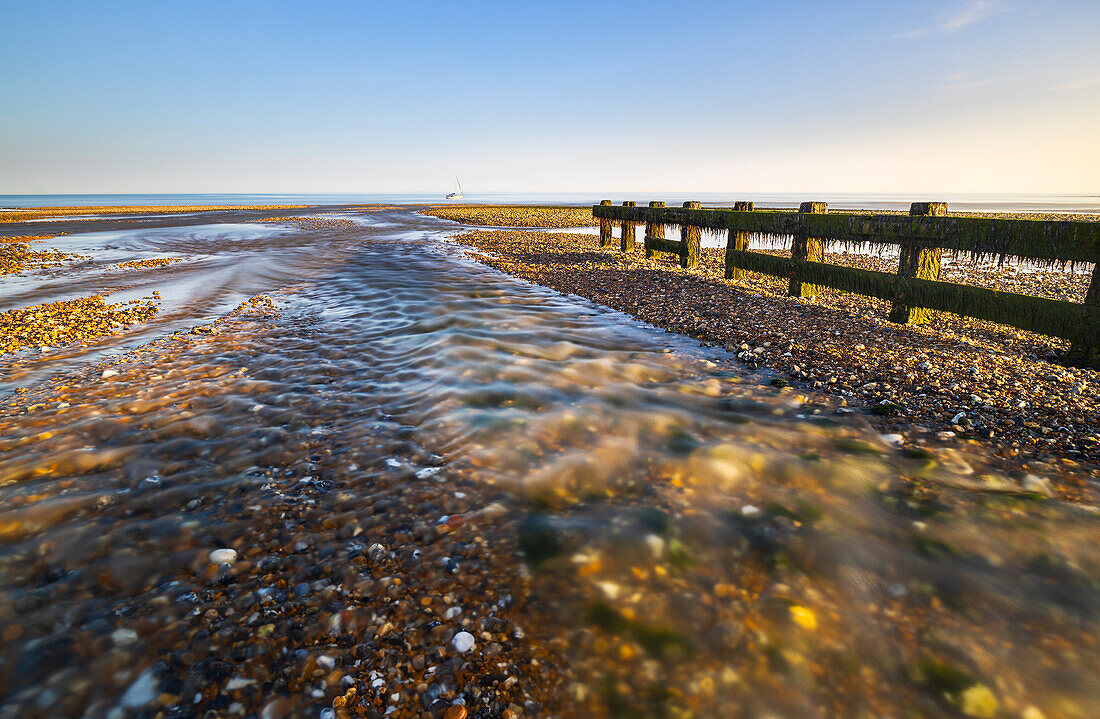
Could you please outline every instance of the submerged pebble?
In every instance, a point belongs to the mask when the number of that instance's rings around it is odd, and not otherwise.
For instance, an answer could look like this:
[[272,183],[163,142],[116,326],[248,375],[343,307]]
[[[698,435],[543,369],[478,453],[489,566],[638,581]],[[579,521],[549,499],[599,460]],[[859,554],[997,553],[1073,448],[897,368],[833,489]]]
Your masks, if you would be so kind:
[[456,633],[452,641],[452,645],[461,655],[471,650],[475,645],[475,639],[473,635],[465,631],[461,631]]

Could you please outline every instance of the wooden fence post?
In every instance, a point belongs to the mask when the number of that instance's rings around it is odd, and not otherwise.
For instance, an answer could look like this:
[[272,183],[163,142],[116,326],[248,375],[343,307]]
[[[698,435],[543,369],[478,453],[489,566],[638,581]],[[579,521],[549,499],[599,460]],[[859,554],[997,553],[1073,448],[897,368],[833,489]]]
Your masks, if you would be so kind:
[[[600,248],[609,247],[612,243],[612,220],[605,218],[599,218],[600,236]],[[601,206],[612,206],[612,200],[601,200]]]
[[[661,223],[647,221],[644,234],[648,237],[659,238],[665,238],[664,225]],[[658,258],[661,253],[657,250],[646,248],[646,258],[651,259]],[[648,204],[650,208],[664,208],[666,203],[657,201],[652,201]]]
[[[819,238],[809,237],[804,229],[800,229],[793,242],[791,254],[792,260],[799,260],[815,262],[824,262],[823,241]],[[818,286],[801,281],[792,261],[789,283],[789,296],[810,298],[815,297],[819,289]],[[799,209],[799,214],[824,214],[828,212],[828,205],[824,202],[802,202]]]
[[[621,243],[620,248],[622,252],[632,252],[635,248],[636,235],[634,223],[628,220],[623,220],[621,224]],[[630,201],[623,201],[623,207],[636,207],[636,202]]]
[[[1078,366],[1100,368],[1100,316],[1084,327],[1080,336],[1072,342],[1069,359],[1071,363]],[[1093,309],[1096,315],[1100,315],[1100,260],[1094,264],[1091,282],[1087,291],[1084,305]]]
[[[700,259],[701,233],[700,227],[683,224],[681,228],[681,268],[698,268]],[[701,201],[688,201],[683,203],[683,207],[687,209],[701,209]]]
[[[730,229],[728,233],[725,261],[725,278],[737,280],[742,279],[745,271],[737,267],[734,252],[748,250],[749,233]],[[741,212],[750,212],[754,210],[754,203],[749,201],[736,201],[732,211]]]
[[[939,280],[942,264],[942,249],[937,247],[926,247],[919,242],[909,241],[901,244],[898,277],[902,279],[916,278],[931,280]],[[932,311],[926,308],[909,306],[904,302],[905,296],[904,290],[899,290],[898,296],[894,299],[889,319],[894,322],[902,324],[921,324],[931,320]],[[931,202],[920,202],[911,204],[910,215],[916,217],[943,217],[947,215],[947,203]]]

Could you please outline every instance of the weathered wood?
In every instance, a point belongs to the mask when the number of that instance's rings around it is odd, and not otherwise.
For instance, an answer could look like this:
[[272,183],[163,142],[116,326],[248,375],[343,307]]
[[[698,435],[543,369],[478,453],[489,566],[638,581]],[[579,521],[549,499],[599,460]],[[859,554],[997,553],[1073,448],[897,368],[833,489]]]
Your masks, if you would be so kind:
[[[961,217],[948,217],[838,213],[803,215],[791,211],[759,210],[752,212],[729,210],[666,208],[659,216],[663,224],[688,224],[705,229],[722,230],[734,229],[754,234],[796,235],[803,229],[808,235],[828,241],[898,244],[905,240],[919,240],[929,246],[951,251],[1030,258],[1045,261],[1094,262],[1100,258],[1100,221],[1062,221]],[[600,206],[593,209],[594,216],[617,220],[629,217],[640,222],[647,221],[649,208],[630,209]]]
[[[621,239],[620,248],[622,252],[634,252],[636,240],[635,225],[633,221],[624,219],[621,224]],[[623,201],[623,207],[636,207],[636,202],[630,201]]]
[[[648,232],[645,243],[648,257],[665,252],[677,253],[686,267],[691,227],[698,233],[701,228],[731,231],[726,250],[726,274],[749,270],[787,278],[805,293],[807,286],[820,285],[887,300],[906,308],[950,312],[1072,341],[1071,363],[1100,367],[1100,246],[1100,222],[1015,220],[944,216],[935,203],[914,203],[910,216],[886,215],[827,214],[824,204],[805,203],[798,211],[755,211],[742,205],[728,210],[702,210],[697,203],[686,203],[684,208],[663,208],[652,202],[649,208],[615,207],[606,202],[593,208],[593,214],[602,220],[644,222],[656,228],[670,223],[683,225],[685,242],[673,242]],[[944,248],[983,255],[1017,256],[1047,262],[1093,262],[1093,277],[1085,302],[1080,304],[939,281],[936,277]],[[811,260],[817,248],[811,239],[902,245],[904,250],[897,275],[835,266]],[[748,251],[736,233],[787,235],[806,239],[791,259]]]
[[1082,328],[1082,334],[1075,339],[1071,347],[1069,359],[1072,363],[1080,366],[1100,368],[1100,261],[1094,267],[1090,284],[1083,304],[1094,312],[1091,325]]
[[[663,224],[657,222],[647,221],[645,228],[645,237],[664,238],[665,234]],[[653,259],[659,257],[660,251],[655,249],[651,250],[646,244],[646,255],[647,259]],[[660,209],[665,207],[665,203],[658,201],[650,201],[649,208]]]
[[[725,262],[725,279],[741,280],[745,272],[736,265],[734,252],[747,250],[750,234],[743,231],[731,228],[728,232]],[[732,210],[739,212],[753,212],[755,203],[749,201],[736,201]]]
[[1100,321],[1100,307],[1092,307],[1081,304],[940,281],[901,278],[894,274],[815,262],[795,261],[783,257],[748,251],[736,251],[736,263],[746,270],[781,277],[786,276],[793,261],[799,276],[809,282],[847,292],[890,300],[902,289],[911,297],[917,298],[921,306],[940,311],[950,312],[1043,334],[1072,340],[1089,336],[1086,325]]
[[[798,273],[798,262],[811,262],[822,263],[824,259],[824,241],[819,237],[811,236],[803,225],[795,236],[791,252],[792,265],[789,275],[789,285],[788,292],[789,296],[812,298],[816,296],[819,290],[818,286],[805,280]],[[800,216],[811,214],[826,214],[829,210],[826,202],[805,202],[800,205],[799,212]]]
[[[685,223],[681,225],[681,250],[680,261],[681,267],[692,269],[699,266],[701,251],[701,227]],[[683,203],[683,208],[690,210],[696,210],[701,208],[701,202],[695,201],[688,201]]]
[[658,257],[661,252],[670,253],[679,256],[682,254],[682,242],[676,241],[661,237],[646,236],[644,242],[648,257],[651,251],[654,257]]
[[[599,219],[600,235],[600,248],[610,247],[612,243],[612,219],[597,212],[594,207],[593,214]],[[608,207],[612,205],[611,200],[602,200],[599,207]]]
[[[905,241],[901,243],[898,273],[899,278],[916,278],[930,280],[939,280],[942,266],[942,248],[929,246],[919,241]],[[894,322],[902,324],[926,324],[931,318],[932,313],[928,308],[913,306],[905,302],[904,291],[894,298],[889,319]],[[947,203],[930,202],[912,203],[910,210],[910,216],[947,217]]]

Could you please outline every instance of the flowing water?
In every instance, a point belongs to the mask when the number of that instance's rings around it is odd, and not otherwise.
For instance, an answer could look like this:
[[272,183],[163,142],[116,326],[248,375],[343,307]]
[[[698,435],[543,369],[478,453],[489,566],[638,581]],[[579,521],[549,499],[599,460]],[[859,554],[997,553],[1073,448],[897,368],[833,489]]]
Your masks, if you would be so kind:
[[[18,359],[0,422],[0,717],[439,716],[456,700],[474,716],[920,716],[1093,717],[1100,712],[1098,625],[1100,565],[1095,511],[1050,500],[959,447],[897,448],[823,397],[773,386],[722,351],[637,323],[625,315],[506,276],[473,262],[443,239],[453,225],[404,210],[343,212],[360,227],[305,229],[189,217],[181,224],[70,234],[64,242],[98,260],[3,288],[8,307],[102,289],[110,262],[147,255],[184,256],[184,262],[117,281],[120,293],[162,292],[166,312],[149,326],[97,346]],[[208,323],[260,292],[205,335],[164,336],[182,327]],[[477,646],[460,654],[451,641],[458,630],[469,630]]]

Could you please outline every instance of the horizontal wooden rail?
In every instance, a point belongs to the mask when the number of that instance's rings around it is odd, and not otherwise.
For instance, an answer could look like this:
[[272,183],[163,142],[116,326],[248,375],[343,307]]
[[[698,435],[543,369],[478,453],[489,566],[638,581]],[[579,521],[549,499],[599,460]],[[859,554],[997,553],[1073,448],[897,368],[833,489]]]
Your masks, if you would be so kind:
[[682,242],[660,237],[645,236],[644,246],[646,250],[652,250],[680,255],[682,251]]
[[1015,327],[1029,331],[1071,340],[1086,339],[1089,325],[1100,322],[1100,307],[946,282],[899,277],[895,274],[808,261],[793,261],[788,258],[748,251],[735,251],[738,266],[747,270],[784,278],[793,273],[803,282],[890,301],[902,296],[909,304],[934,310],[944,311]]
[[795,235],[802,233],[827,241],[896,244],[914,242],[943,249],[987,255],[1012,256],[1049,261],[1094,262],[1100,257],[1100,222],[1031,220],[966,217],[945,217],[840,213],[814,214],[777,210],[744,211],[703,209],[629,207],[598,205],[593,208],[596,219],[670,225],[686,225],[714,231],[736,231],[754,234]]
[[[697,202],[685,203],[683,208],[667,208],[659,201],[642,208],[631,202],[616,207],[606,201],[592,209],[601,226],[601,245],[611,245],[610,225],[621,224],[624,234],[623,251],[632,251],[634,226],[646,223],[644,243],[647,258],[663,252],[679,255],[681,266],[690,268],[698,265],[699,231],[728,232],[724,276],[737,280],[745,270],[788,279],[790,295],[812,297],[820,286],[892,301],[891,320],[901,323],[927,322],[930,310],[944,311],[1072,341],[1071,361],[1088,366],[1100,366],[1100,262],[1100,222],[1088,222],[949,217],[944,203],[914,203],[909,216],[842,213],[830,214],[826,203],[803,203],[798,211],[755,211],[751,202],[738,202],[734,209],[702,210]],[[982,256],[1011,256],[1048,262],[1096,262],[1085,303],[1068,302],[939,281],[942,250],[967,252]],[[822,243],[830,241],[900,245],[901,255],[897,274],[831,265],[823,262]],[[775,235],[794,238],[790,258],[747,250],[750,235]],[[665,226],[680,225],[682,241],[665,239]]]

